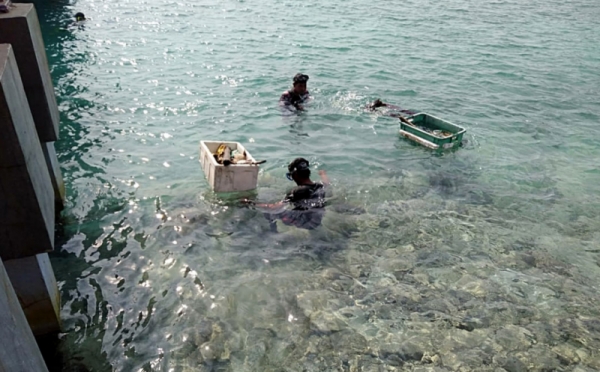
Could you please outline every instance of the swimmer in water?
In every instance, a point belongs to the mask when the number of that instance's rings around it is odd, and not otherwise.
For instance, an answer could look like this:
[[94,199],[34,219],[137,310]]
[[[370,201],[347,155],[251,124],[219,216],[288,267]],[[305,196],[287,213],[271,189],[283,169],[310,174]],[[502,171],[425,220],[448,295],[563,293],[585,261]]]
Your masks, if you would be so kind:
[[68,31],[72,32],[76,30],[76,29],[83,30],[85,27],[85,25],[89,19],[85,17],[84,13],[81,12],[77,12],[74,16],[75,20],[58,28],[59,31]]
[[294,76],[293,81],[293,88],[284,92],[281,96],[279,101],[280,105],[288,107],[292,106],[296,108],[296,110],[303,110],[302,103],[309,99],[310,95],[307,89],[307,81],[309,80],[309,76],[301,73],[299,73]]
[[311,174],[309,162],[303,158],[295,158],[288,166],[288,172],[286,176],[290,181],[294,181],[297,186],[287,193],[282,201],[271,204],[256,203],[247,199],[242,201],[244,204],[251,204],[264,210],[264,216],[269,220],[271,231],[277,232],[276,220],[281,220],[285,225],[298,227],[303,229],[312,230],[320,226],[324,213],[326,191],[330,184],[327,174],[324,170],[320,170],[319,175],[322,181],[318,182],[312,181],[310,177]]
[[63,31],[71,30],[72,32],[75,28],[79,28],[82,29],[87,20],[83,12],[77,12],[74,17],[75,19],[73,22],[61,29]]
[[391,104],[382,102],[380,99],[376,99],[372,104],[367,105],[367,110],[374,111],[382,107],[388,108],[390,111],[386,115],[397,118],[402,121],[406,123],[411,123],[403,116],[410,116],[415,114],[418,112],[411,110],[406,110],[396,105]]

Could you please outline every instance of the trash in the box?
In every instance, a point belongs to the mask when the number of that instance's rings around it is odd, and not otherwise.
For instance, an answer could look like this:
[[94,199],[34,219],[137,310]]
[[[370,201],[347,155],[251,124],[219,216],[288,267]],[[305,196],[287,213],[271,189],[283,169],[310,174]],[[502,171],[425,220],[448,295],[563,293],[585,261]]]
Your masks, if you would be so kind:
[[12,7],[12,1],[10,0],[0,0],[0,13],[7,13],[9,12],[11,7]]
[[219,146],[217,150],[213,155],[216,161],[224,166],[235,165],[239,164],[240,165],[246,164],[253,165],[257,165],[262,164],[266,162],[266,160],[258,161],[249,160],[245,151],[241,153],[236,149],[232,151],[230,147],[222,143]]
[[231,150],[228,146],[224,144],[220,144],[215,154],[214,153],[215,158],[219,164],[221,164],[225,166],[229,166],[231,163]]

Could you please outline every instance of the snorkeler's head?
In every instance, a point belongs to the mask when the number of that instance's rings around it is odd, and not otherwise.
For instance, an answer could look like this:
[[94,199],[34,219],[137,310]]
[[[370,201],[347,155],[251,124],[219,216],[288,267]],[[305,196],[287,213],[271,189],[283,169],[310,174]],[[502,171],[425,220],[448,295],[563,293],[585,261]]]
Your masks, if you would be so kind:
[[293,81],[294,85],[296,85],[298,83],[302,83],[306,84],[309,79],[309,76],[301,73],[299,73],[294,76]]
[[86,19],[84,14],[81,12],[79,12],[75,14],[75,17],[76,21],[82,21]]
[[288,172],[287,177],[295,181],[302,180],[309,178],[311,173],[309,163],[306,159],[300,157],[293,160],[288,166]]
[[380,100],[381,99],[377,99],[372,103],[371,108],[376,109],[374,108],[383,107],[387,105]]
[[299,73],[295,75],[293,79],[293,83],[294,91],[299,94],[305,94],[307,89],[307,82],[309,78],[309,76],[301,73]]

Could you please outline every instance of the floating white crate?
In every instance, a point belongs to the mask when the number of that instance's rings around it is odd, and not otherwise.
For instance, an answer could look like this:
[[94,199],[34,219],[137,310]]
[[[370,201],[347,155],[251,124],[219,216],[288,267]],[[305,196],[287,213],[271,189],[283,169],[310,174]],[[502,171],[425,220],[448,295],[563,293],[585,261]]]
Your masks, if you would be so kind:
[[258,174],[260,169],[259,165],[243,164],[233,164],[226,166],[218,163],[213,155],[217,150],[220,144],[224,144],[230,147],[232,151],[237,150],[242,154],[245,150],[247,160],[255,161],[248,151],[238,142],[219,141],[200,141],[200,160],[202,168],[209,184],[214,191],[219,193],[226,192],[236,192],[254,190],[257,186]]

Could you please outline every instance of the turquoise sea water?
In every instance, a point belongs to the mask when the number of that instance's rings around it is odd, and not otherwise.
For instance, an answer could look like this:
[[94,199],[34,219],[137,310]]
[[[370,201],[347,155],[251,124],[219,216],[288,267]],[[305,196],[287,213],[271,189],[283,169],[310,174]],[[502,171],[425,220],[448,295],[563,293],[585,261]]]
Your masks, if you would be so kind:
[[[80,1],[37,4],[61,112],[61,138],[56,145],[69,195],[52,261],[62,294],[64,329],[60,345],[67,367],[101,371],[499,371],[590,371],[600,369],[600,294],[600,219],[599,122],[600,5],[595,1],[433,1],[347,2],[292,1],[152,2],[140,0],[108,2]],[[221,200],[210,192],[198,162],[199,140],[240,140],[256,158],[268,160],[261,170],[258,195],[264,201],[277,201],[292,185],[284,178],[286,164],[296,156],[308,157],[315,170],[326,169],[335,187],[322,228],[311,232],[282,227],[279,234],[268,234],[268,223],[259,212]],[[398,137],[398,120],[364,111],[363,106],[376,98],[439,116],[468,128],[467,146],[439,157]],[[292,75],[301,71],[311,76],[308,86],[314,99],[300,115],[283,115],[276,103],[280,94],[290,86]],[[64,29],[78,10],[90,18],[84,26]]]

